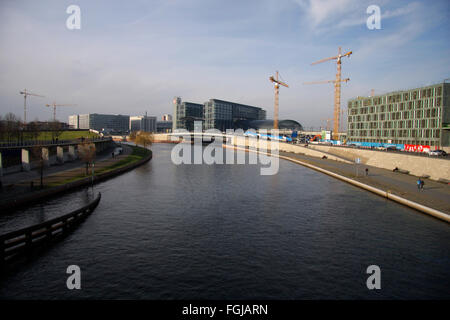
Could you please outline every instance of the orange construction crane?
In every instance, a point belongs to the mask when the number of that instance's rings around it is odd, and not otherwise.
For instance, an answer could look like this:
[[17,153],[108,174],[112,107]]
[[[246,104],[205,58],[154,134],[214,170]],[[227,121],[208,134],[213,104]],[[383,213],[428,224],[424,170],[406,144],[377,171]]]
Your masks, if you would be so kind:
[[77,106],[73,104],[56,104],[54,101],[53,104],[47,104],[44,106],[49,107],[53,107],[53,121],[56,121],[56,107],[69,106]]
[[279,74],[277,70],[275,79],[272,75],[269,79],[270,81],[274,83],[275,91],[275,97],[274,116],[274,129],[278,129],[278,119],[279,101],[279,86],[281,85],[286,87],[289,88],[289,86],[285,83],[281,81],[279,81],[278,76]]
[[31,96],[44,97],[44,96],[37,94],[32,93],[28,91],[27,90],[27,89],[22,90],[24,91],[19,91],[21,92],[19,93],[24,95],[24,119],[23,121],[25,125],[26,123],[26,102],[27,96]]
[[341,82],[346,81],[341,79],[341,70],[342,58],[346,56],[348,57],[352,54],[352,50],[342,55],[341,48],[340,46],[338,50],[338,55],[320,60],[311,64],[313,65],[317,64],[331,60],[336,60],[337,64],[336,80],[334,80],[335,92],[335,96],[334,115],[333,120],[334,118],[333,129],[333,138],[337,141],[340,128],[340,106],[341,86]]

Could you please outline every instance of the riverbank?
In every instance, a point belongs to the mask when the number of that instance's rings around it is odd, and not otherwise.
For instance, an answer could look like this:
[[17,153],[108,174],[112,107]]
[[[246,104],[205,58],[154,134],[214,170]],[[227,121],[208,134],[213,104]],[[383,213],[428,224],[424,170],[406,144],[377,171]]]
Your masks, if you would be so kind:
[[[125,151],[122,155],[96,162],[93,172],[89,170],[86,176],[85,167],[74,168],[67,170],[62,170],[56,173],[46,176],[44,180],[44,186],[41,190],[38,186],[40,182],[39,179],[22,180],[11,188],[6,188],[0,195],[0,210],[9,210],[36,202],[52,196],[108,179],[133,169],[149,161],[152,157],[152,151],[141,147],[126,145],[122,145]],[[27,190],[25,193],[20,194],[14,189]]]
[[[450,186],[441,183],[429,180],[425,180],[425,187],[423,191],[418,190],[416,184],[417,177],[413,177],[408,175],[393,172],[389,170],[363,165],[359,166],[343,162],[287,152],[280,152],[278,157],[310,168],[346,182],[407,206],[419,211],[436,217],[450,223]],[[249,151],[247,148],[233,147],[237,150],[242,150]],[[368,168],[368,174],[364,171]]]

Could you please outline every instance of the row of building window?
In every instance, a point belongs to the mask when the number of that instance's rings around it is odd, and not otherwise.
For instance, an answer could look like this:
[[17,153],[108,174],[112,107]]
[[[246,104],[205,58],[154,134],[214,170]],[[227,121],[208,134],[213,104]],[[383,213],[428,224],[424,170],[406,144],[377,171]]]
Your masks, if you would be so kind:
[[435,99],[430,99],[418,100],[393,104],[376,106],[366,107],[359,108],[351,107],[349,102],[349,112],[351,115],[362,114],[399,111],[417,109],[426,108],[441,107],[442,98],[437,98]]
[[354,139],[360,137],[374,137],[407,138],[436,138],[436,139],[440,138],[440,130],[426,129],[415,129],[409,130],[405,129],[401,130],[396,130],[349,130],[348,136]]
[[409,112],[408,111],[392,113],[382,113],[382,114],[350,116],[348,118],[348,123],[357,122],[362,122],[360,121],[367,122],[374,121],[397,120],[403,120],[424,119],[428,119],[437,118],[438,122],[436,123],[439,124],[439,120],[441,116],[440,109],[429,109],[431,110],[424,111],[420,110]]
[[430,128],[439,129],[440,125],[439,119],[424,119],[422,120],[416,120],[394,121],[372,122],[353,122],[349,123],[349,129],[368,129],[389,128],[387,129],[396,128]]
[[436,86],[438,87],[420,89],[412,91],[400,93],[397,93],[386,96],[367,98],[363,100],[349,101],[349,107],[366,106],[379,105],[385,103],[394,103],[403,101],[407,101],[426,98],[434,97],[438,97],[442,96],[442,86]]

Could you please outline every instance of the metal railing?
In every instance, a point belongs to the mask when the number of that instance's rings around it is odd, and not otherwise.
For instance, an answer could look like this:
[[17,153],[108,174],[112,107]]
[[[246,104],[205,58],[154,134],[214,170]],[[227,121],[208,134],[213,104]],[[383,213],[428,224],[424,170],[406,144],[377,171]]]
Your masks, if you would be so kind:
[[62,237],[77,226],[82,221],[94,211],[101,199],[101,194],[99,193],[95,200],[83,207],[65,215],[52,219],[42,223],[0,235],[0,266],[24,254],[29,254],[36,248],[50,243],[56,239]]

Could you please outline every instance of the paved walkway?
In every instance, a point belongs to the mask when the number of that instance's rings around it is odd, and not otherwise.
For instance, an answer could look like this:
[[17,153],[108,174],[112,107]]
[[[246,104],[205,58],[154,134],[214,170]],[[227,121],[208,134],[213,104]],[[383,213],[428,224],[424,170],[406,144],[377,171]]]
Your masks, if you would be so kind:
[[[281,155],[304,161],[322,168],[342,175],[383,190],[390,192],[407,199],[430,207],[441,211],[450,214],[450,185],[441,183],[428,179],[424,179],[425,184],[423,191],[418,191],[416,180],[419,178],[414,176],[395,172],[388,170],[361,164],[359,165],[346,163],[325,159],[316,158],[303,155],[285,152],[280,152]],[[365,168],[369,169],[368,177],[365,174]]]
[[[33,182],[34,186],[34,190],[38,190],[40,183],[40,177],[39,170],[33,170],[28,172],[20,172],[7,175],[3,177],[3,190],[0,194],[0,200],[4,200],[16,197],[17,195],[31,192],[30,183]],[[66,180],[79,175],[85,173],[85,164],[79,160],[66,163],[62,165],[55,165],[44,169],[44,185],[49,185]],[[95,167],[95,171],[109,166],[127,157],[132,152],[132,148],[123,144],[123,153],[112,158],[113,149],[115,152],[117,148],[113,148],[108,151],[96,156]]]

